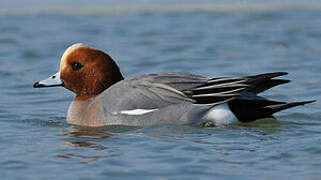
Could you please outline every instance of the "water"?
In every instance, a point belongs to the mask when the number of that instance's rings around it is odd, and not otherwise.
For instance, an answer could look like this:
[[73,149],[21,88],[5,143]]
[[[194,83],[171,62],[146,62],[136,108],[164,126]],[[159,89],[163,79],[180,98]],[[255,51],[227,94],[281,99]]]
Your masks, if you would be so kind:
[[[142,1],[145,8],[133,8],[128,12],[128,4],[117,4],[115,0],[109,2],[120,7],[116,12],[105,3],[96,1],[100,8],[62,6],[58,8],[48,8],[43,1],[38,8],[37,1],[33,1],[32,7],[25,7],[27,2],[3,1],[4,8],[0,8],[0,125],[1,129],[0,144],[0,179],[188,179],[282,179],[290,177],[294,179],[321,179],[321,113],[320,109],[321,53],[321,8],[317,1],[310,1],[302,6],[275,3],[267,5],[245,1],[236,5],[227,2],[222,9],[204,0],[194,8],[189,4],[173,8],[168,1],[158,6]],[[224,127],[202,128],[195,126],[179,126],[171,125],[141,128],[133,128],[117,126],[95,129],[85,129],[68,125],[65,121],[67,108],[74,95],[64,88],[33,89],[32,85],[37,80],[44,79],[58,70],[59,60],[65,48],[76,42],[81,42],[101,49],[109,53],[117,62],[126,77],[155,72],[188,72],[210,76],[240,76],[266,72],[283,71],[289,72],[288,78],[293,81],[289,84],[281,86],[264,93],[265,97],[286,101],[295,101],[316,99],[317,103],[295,108],[276,114],[277,120],[263,120],[247,124],[236,124]]]

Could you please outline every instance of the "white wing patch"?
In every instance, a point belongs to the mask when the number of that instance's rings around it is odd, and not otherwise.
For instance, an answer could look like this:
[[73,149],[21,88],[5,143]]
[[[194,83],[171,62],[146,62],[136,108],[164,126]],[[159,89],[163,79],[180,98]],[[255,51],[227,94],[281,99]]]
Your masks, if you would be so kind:
[[130,115],[143,115],[157,110],[159,109],[135,109],[131,110],[124,110],[120,112],[121,114]]
[[205,114],[204,119],[214,122],[215,125],[223,125],[230,124],[234,122],[238,121],[234,114],[233,113],[228,106],[227,103],[222,103],[224,104],[217,105],[212,108]]

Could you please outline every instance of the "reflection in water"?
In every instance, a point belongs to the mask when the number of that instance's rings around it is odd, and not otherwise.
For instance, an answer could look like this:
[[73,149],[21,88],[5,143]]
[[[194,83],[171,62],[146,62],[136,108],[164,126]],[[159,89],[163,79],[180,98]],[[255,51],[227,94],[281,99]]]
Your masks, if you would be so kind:
[[77,158],[82,160],[84,161],[80,161],[79,164],[88,164],[92,162],[100,159],[104,157],[102,156],[89,156],[79,155],[72,153],[69,153],[61,155],[59,154],[55,156],[58,158],[69,159],[73,158]]
[[[105,131],[100,128],[84,128],[76,127],[68,131],[63,132],[59,135],[62,136],[66,136],[66,140],[63,144],[64,147],[76,148],[79,147],[85,148],[89,148],[100,151],[103,151],[108,149],[108,147],[102,145],[97,143],[93,143],[95,139],[105,139],[110,137],[113,135]],[[69,153],[62,154],[58,154],[54,157],[65,159],[80,159],[79,165],[80,164],[87,164],[98,160],[107,156],[99,155],[84,155],[78,154],[74,152],[67,152]]]
[[61,136],[78,137],[91,137],[100,138],[102,139],[107,138],[111,136],[108,132],[99,130],[100,129],[93,129],[95,128],[89,129],[85,129],[75,128],[70,131],[66,131],[61,134]]
[[237,124],[241,127],[249,128],[253,128],[261,131],[265,133],[263,134],[267,134],[277,132],[282,125],[286,125],[286,123],[284,122],[279,121],[275,118],[263,118],[265,119],[261,119],[248,123],[239,123]]
[[95,145],[95,144],[83,141],[75,141],[73,142],[67,142],[63,143],[64,146],[69,147],[87,147],[92,148],[96,150],[104,150],[108,148],[101,145]]
[[[168,139],[175,140],[180,139],[180,134],[183,137],[188,134],[194,134],[198,136],[203,136],[198,133],[202,132],[203,128],[191,126],[162,125],[158,126],[154,126],[143,128],[139,127],[117,126],[111,126],[100,128],[90,128],[78,127],[76,126],[71,129],[66,130],[59,135],[64,137],[62,145],[66,148],[64,152],[55,155],[56,158],[63,159],[70,161],[75,161],[79,164],[87,164],[95,162],[102,159],[107,158],[118,156],[122,155],[112,147],[108,147],[105,145],[110,143],[106,142],[112,137],[116,137],[122,135],[128,135],[129,138],[133,137],[142,136],[142,138],[147,137],[147,139],[152,138]],[[83,151],[81,148],[87,148],[92,149]],[[95,150],[93,154],[91,150]]]
[[[76,126],[69,130],[64,131],[59,135],[66,137],[62,145],[68,148],[67,150],[71,150],[74,152],[70,152],[62,154],[58,154],[54,157],[65,159],[80,159],[79,164],[87,164],[98,160],[102,158],[118,156],[119,155],[109,148],[101,144],[106,141],[106,139],[111,137],[115,135],[120,135],[126,133],[126,134],[131,131],[139,129],[138,127],[120,126],[111,126],[98,128],[84,127],[80,127]],[[71,149],[73,148],[89,148],[98,151],[108,155],[97,155],[97,152],[95,153],[96,155],[84,155],[75,152],[80,149]]]
[[72,130],[68,131],[64,131],[61,135],[61,136],[78,137],[88,137],[102,139],[109,138],[110,136],[117,135],[130,132],[131,131],[135,130],[140,129],[140,127],[128,126],[119,125],[116,125],[112,126],[108,126],[95,128],[93,127],[87,127],[75,126]]

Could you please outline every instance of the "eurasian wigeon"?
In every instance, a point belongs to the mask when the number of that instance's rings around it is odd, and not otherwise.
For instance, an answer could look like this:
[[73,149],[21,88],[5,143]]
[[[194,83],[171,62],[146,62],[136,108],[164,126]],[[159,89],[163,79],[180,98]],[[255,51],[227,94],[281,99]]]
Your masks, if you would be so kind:
[[145,126],[163,124],[201,124],[220,125],[227,124],[238,121],[244,122],[248,122],[264,118],[273,117],[272,114],[279,111],[296,106],[313,102],[315,101],[294,102],[288,103],[268,100],[257,95],[259,93],[278,85],[289,82],[289,80],[279,79],[272,78],[288,74],[284,72],[268,73],[254,76],[238,77],[226,77],[210,78],[196,75],[181,73],[162,73],[145,75],[124,79],[115,61],[107,54],[97,49],[81,44],[74,44],[65,51],[61,59],[59,72],[47,79],[35,83],[34,88],[62,86],[74,92],[76,96],[69,107],[67,115],[67,122],[75,125],[96,127],[110,125]]

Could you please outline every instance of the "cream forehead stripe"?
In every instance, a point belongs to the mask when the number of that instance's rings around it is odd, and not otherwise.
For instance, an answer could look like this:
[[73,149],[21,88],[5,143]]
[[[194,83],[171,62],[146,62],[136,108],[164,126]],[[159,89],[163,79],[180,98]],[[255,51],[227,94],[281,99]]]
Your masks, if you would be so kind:
[[75,44],[74,44],[68,47],[63,54],[60,62],[60,73],[67,65],[67,59],[70,53],[71,53],[75,50],[81,47],[91,48],[81,43],[77,43]]

